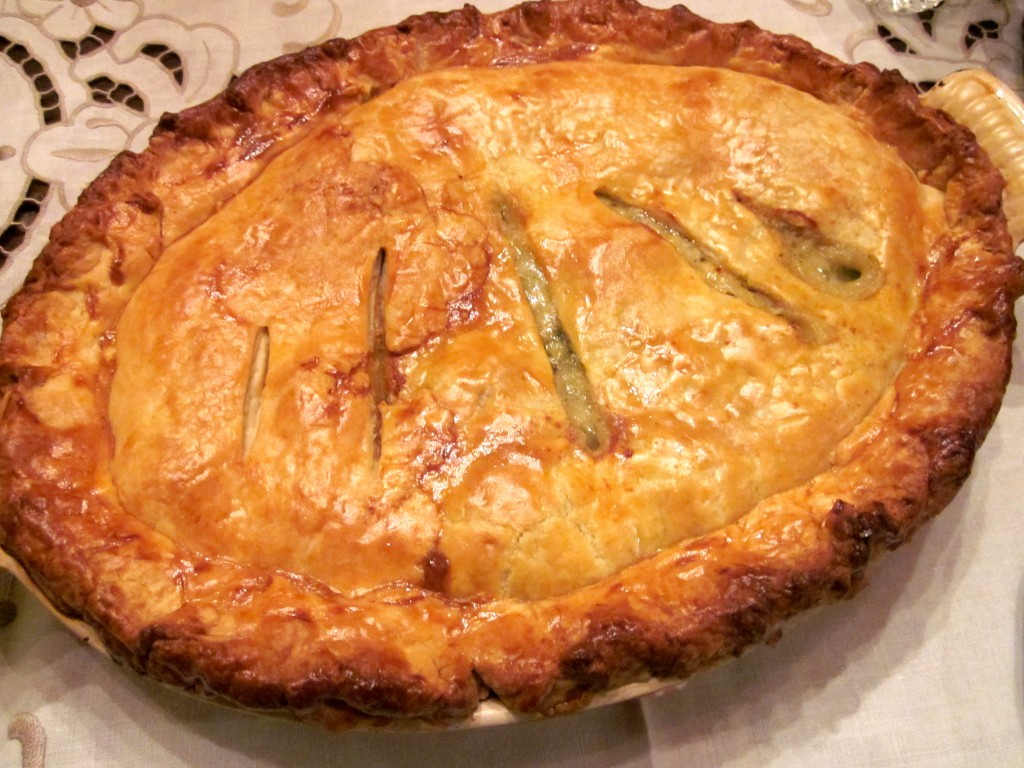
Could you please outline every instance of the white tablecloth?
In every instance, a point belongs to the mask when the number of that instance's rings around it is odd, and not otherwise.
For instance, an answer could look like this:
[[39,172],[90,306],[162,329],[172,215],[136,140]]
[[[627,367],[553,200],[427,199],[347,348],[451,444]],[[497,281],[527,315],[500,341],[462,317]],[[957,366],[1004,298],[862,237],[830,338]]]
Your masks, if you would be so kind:
[[[1024,486],[1024,363],[1020,341],[1013,352],[1016,367],[999,420],[978,457],[974,476],[949,508],[899,552],[882,560],[857,599],[797,618],[774,647],[762,647],[661,695],[554,720],[459,732],[328,734],[303,725],[267,720],[197,701],[130,674],[72,638],[32,597],[0,576],[0,600],[13,599],[18,617],[0,629],[0,768],[119,766],[433,766],[819,766],[1024,767],[1024,516],[1019,514]],[[143,147],[157,116],[212,97],[248,65],[334,36],[350,36],[420,11],[455,9],[461,1],[246,0],[0,0],[0,251],[8,261],[0,271],[0,300],[19,284],[51,225],[118,150]],[[1024,93],[1020,0],[947,0],[932,16],[882,17],[853,0],[692,0],[690,8],[720,22],[748,18],[773,31],[798,34],[839,57],[901,69],[912,81],[933,81],[965,65],[987,67]],[[478,2],[487,11],[509,3]]]

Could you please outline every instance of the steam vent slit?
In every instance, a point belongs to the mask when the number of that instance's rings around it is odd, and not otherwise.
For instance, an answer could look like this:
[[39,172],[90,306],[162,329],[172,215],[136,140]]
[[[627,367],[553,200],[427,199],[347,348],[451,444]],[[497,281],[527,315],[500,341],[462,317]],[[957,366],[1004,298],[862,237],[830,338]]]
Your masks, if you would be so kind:
[[885,274],[876,256],[859,248],[832,240],[824,235],[811,218],[797,211],[778,209],[763,205],[740,193],[736,193],[736,200],[759,218],[762,224],[772,230],[781,241],[783,264],[805,283],[840,299],[857,300],[869,298],[879,291],[885,282]]
[[818,323],[764,288],[751,284],[746,277],[729,268],[712,252],[687,235],[669,214],[638,206],[604,190],[597,190],[594,195],[610,210],[625,219],[645,227],[659,236],[675,249],[690,267],[695,270],[705,283],[714,290],[742,301],[755,308],[775,315],[786,321],[802,336],[810,340],[816,340],[818,336]]
[[372,462],[376,466],[380,459],[382,448],[382,406],[389,401],[388,372],[388,353],[386,337],[387,250],[381,248],[377,253],[374,259],[371,272],[368,307],[368,334],[371,422],[372,426],[371,451]]
[[249,370],[243,405],[243,419],[242,446],[243,456],[247,455],[255,439],[258,429],[263,392],[267,377],[270,347],[269,330],[264,326],[258,329],[254,337],[250,359]]
[[518,280],[536,324],[543,347],[552,368],[555,386],[571,426],[591,454],[600,454],[606,450],[609,440],[608,424],[597,402],[583,364],[573,346],[558,315],[552,298],[548,279],[537,262],[535,255],[527,240],[520,213],[514,202],[506,197],[498,200],[498,210],[506,239],[513,255]]

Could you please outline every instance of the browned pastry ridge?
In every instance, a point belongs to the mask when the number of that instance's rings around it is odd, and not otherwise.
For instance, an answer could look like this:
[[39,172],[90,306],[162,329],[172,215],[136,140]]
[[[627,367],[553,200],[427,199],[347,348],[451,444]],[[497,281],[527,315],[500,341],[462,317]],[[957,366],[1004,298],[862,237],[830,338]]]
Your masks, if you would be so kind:
[[401,722],[444,724],[468,718],[488,696],[523,714],[572,711],[625,682],[683,677],[774,636],[785,617],[856,590],[873,555],[897,545],[957,492],[999,407],[1009,374],[1015,303],[1024,286],[1000,207],[1002,180],[966,129],[919,103],[914,88],[896,74],[839,62],[797,39],[620,0],[530,3],[489,16],[469,7],[326,44],[252,68],[217,99],[161,121],[146,152],[121,154],[56,228],[23,288],[7,305],[1,346],[0,543],[60,611],[92,624],[116,659],[148,676],[213,698],[336,727]]

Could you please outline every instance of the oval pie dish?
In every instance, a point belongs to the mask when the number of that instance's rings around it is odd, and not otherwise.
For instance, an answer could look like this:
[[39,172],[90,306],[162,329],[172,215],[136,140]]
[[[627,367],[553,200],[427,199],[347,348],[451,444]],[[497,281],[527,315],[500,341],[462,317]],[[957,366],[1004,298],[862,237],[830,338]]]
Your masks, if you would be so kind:
[[957,493],[998,410],[1009,375],[1015,304],[1024,286],[1002,208],[1003,178],[967,129],[925,104],[899,75],[837,61],[797,39],[620,0],[529,3],[503,12],[431,14],[254,67],[215,100],[162,120],[146,152],[120,155],[56,228],[23,288],[6,306],[0,350],[0,546],[58,613],[83,623],[115,659],[155,680],[243,708],[315,722],[326,727],[456,725],[480,717],[481,704],[530,717],[574,711],[640,682],[680,679],[775,637],[787,616],[856,592],[874,555],[897,546]]

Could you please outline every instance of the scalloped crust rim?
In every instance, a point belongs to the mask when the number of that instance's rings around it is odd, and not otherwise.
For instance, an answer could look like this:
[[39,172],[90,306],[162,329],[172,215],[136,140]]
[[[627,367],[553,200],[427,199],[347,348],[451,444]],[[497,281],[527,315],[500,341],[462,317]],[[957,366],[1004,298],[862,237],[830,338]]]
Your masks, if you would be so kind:
[[[423,15],[351,40],[337,40],[254,67],[214,100],[161,120],[146,152],[120,155],[55,229],[22,290],[5,308],[6,331],[0,343],[0,545],[20,562],[58,610],[94,625],[113,656],[142,673],[181,688],[265,712],[280,712],[335,728],[401,723],[447,724],[470,716],[484,696],[497,696],[514,712],[552,714],[581,708],[603,690],[648,677],[681,678],[776,636],[782,619],[856,591],[874,554],[894,547],[948,503],[967,477],[977,448],[995,417],[1009,376],[1015,301],[1024,291],[1021,262],[1012,256],[1000,203],[1002,180],[965,128],[919,103],[914,88],[895,73],[839,62],[795,38],[773,35],[750,24],[712,24],[681,7],[653,11],[628,0],[533,2],[487,16],[468,6],[452,13]],[[299,577],[201,557],[146,529],[121,509],[105,475],[111,449],[105,417],[60,430],[40,424],[27,403],[60,370],[71,370],[101,415],[116,356],[114,329],[124,303],[166,246],[199,224],[259,174],[275,156],[308,134],[320,113],[348,110],[417,73],[453,66],[516,66],[532,62],[589,59],[724,67],[777,80],[835,106],[899,152],[922,181],[945,191],[948,229],[938,244],[904,365],[891,390],[831,470],[804,487],[767,499],[734,525],[672,548],[588,588],[540,602],[459,602],[416,588],[383,589],[361,599],[346,599]]]

